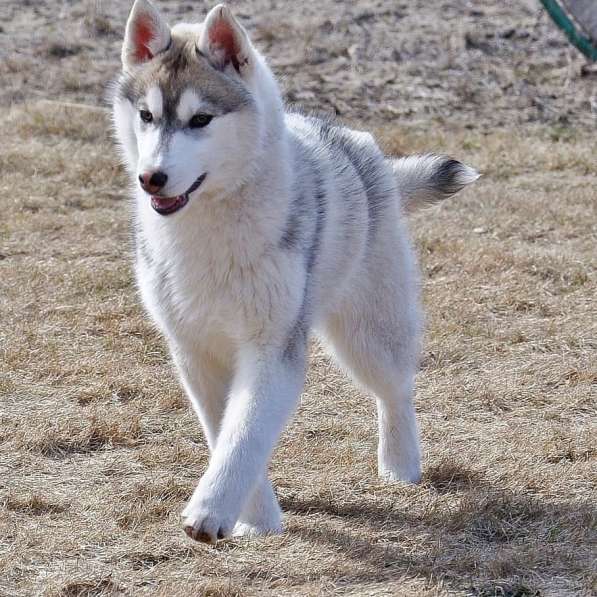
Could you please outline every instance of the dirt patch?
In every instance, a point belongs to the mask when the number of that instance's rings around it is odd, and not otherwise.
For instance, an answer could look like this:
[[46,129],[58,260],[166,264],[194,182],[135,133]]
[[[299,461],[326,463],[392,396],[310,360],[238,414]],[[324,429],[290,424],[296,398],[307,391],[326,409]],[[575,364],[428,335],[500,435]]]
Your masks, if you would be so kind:
[[[582,68],[586,61],[566,40],[535,0],[506,3],[492,0],[479,6],[464,2],[397,2],[393,0],[339,2],[274,2],[260,1],[229,2],[282,80],[289,101],[365,122],[412,122],[423,126],[462,126],[486,129],[532,122],[595,127],[597,104],[594,75]],[[77,0],[70,2],[4,0],[1,9],[0,56],[1,102],[9,103],[49,97],[98,104],[104,101],[106,80],[118,73],[120,49],[129,3],[115,0]],[[170,22],[201,20],[210,4],[163,0],[157,3]]]

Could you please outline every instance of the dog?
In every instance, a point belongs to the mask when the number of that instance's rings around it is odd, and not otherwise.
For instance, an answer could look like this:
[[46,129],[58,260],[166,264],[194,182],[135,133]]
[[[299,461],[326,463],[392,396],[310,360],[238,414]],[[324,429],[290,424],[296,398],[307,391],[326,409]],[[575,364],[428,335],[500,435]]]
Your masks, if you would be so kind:
[[376,397],[379,429],[378,460],[380,477],[392,481],[418,482],[421,475],[419,439],[413,403],[413,382],[418,364],[421,330],[417,266],[406,228],[406,213],[454,194],[477,178],[477,171],[447,156],[423,155],[394,159],[384,156],[369,133],[352,130],[332,120],[285,109],[278,83],[265,60],[226,5],[218,5],[208,13],[203,23],[169,26],[150,0],[136,0],[128,19],[122,51],[122,73],[114,86],[112,101],[115,134],[134,187],[134,226],[136,242],[136,278],[144,306],[164,335],[183,386],[202,425],[210,453],[210,462],[182,514],[184,531],[194,540],[211,543],[227,537],[281,533],[282,514],[266,470],[277,440],[296,407],[304,383],[310,334],[315,333],[357,383]]

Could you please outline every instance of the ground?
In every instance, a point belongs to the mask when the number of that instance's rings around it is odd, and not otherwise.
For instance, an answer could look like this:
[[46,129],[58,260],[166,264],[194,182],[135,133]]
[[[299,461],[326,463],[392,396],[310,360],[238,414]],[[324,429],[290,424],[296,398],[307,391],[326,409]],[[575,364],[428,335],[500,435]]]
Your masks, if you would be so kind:
[[[376,479],[374,407],[314,345],[307,385],[297,414],[277,449],[270,470],[287,518],[284,536],[221,542],[216,548],[193,543],[183,534],[178,515],[208,460],[205,442],[175,378],[162,341],[141,309],[133,282],[126,178],[114,154],[107,116],[100,106],[106,83],[117,71],[120,38],[129,2],[3,2],[0,12],[0,98],[5,108],[0,119],[0,362],[0,595],[335,595],[591,595],[597,590],[594,565],[597,359],[596,270],[595,78],[581,76],[582,60],[532,2],[425,2],[231,3],[283,79],[289,100],[326,111],[336,110],[344,121],[372,130],[390,154],[439,149],[478,167],[484,177],[456,198],[411,218],[410,224],[422,266],[427,327],[422,366],[417,382],[417,406],[424,452],[424,478],[418,486],[382,483]],[[160,2],[171,20],[201,18],[202,3]]]

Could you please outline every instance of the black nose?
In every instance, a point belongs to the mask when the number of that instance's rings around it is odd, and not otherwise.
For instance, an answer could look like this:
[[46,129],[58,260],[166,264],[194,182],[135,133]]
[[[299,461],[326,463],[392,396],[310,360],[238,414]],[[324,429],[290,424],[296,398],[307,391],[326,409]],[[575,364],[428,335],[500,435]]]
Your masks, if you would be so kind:
[[164,173],[159,171],[154,173],[153,173],[149,181],[150,185],[161,188],[164,187],[169,177]]
[[141,185],[143,189],[149,192],[156,192],[163,188],[167,182],[168,177],[165,173],[158,171],[151,173],[146,172],[139,175],[139,180]]

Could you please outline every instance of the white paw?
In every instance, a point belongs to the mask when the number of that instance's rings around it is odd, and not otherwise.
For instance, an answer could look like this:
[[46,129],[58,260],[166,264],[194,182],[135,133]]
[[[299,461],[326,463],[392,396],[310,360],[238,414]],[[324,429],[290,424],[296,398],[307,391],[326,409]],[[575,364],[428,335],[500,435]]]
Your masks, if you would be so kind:
[[413,457],[410,462],[390,462],[379,459],[378,469],[380,478],[390,482],[394,482],[399,481],[409,483],[418,483],[421,479],[422,475],[420,461],[418,457]]
[[415,469],[403,471],[404,470],[390,470],[386,469],[382,470],[380,468],[379,475],[383,480],[390,482],[404,482],[414,484],[418,483],[421,479],[422,474],[420,469]]
[[230,536],[236,519],[222,512],[218,512],[217,509],[203,507],[199,507],[189,504],[182,513],[183,519],[183,527],[185,532],[188,536],[196,541],[215,544],[218,539],[223,539]]
[[233,528],[232,535],[236,537],[253,537],[270,535],[281,534],[283,531],[281,524],[273,525],[260,525],[258,526],[243,522],[238,522]]

